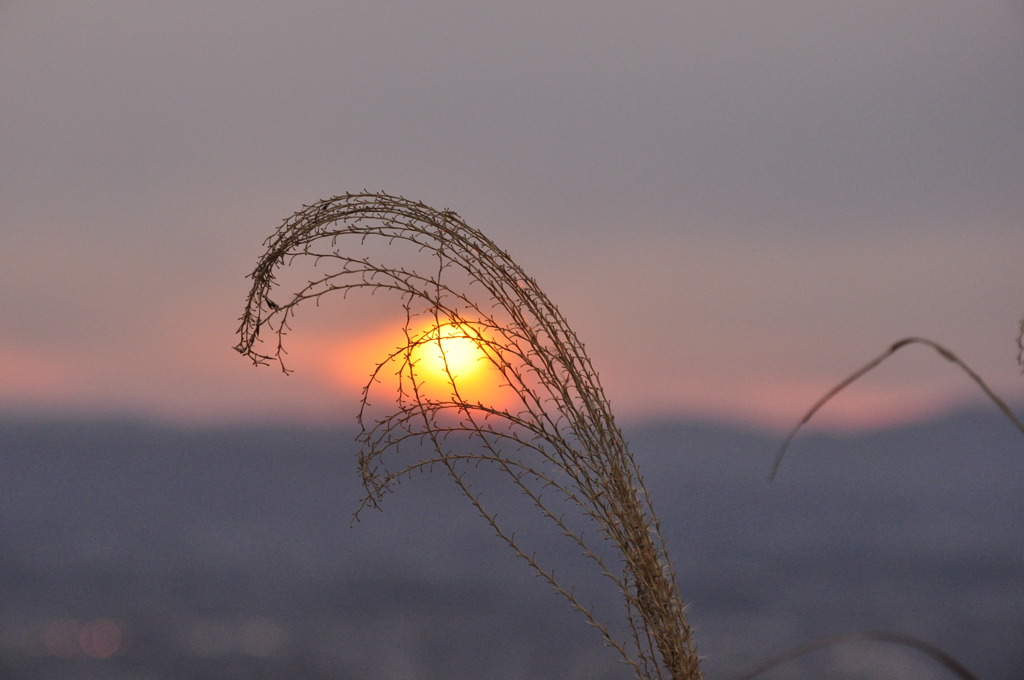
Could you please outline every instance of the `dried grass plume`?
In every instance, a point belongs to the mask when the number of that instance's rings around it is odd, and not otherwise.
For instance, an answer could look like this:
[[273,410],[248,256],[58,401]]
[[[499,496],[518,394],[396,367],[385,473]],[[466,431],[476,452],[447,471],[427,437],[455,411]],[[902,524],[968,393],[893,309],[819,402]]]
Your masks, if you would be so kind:
[[[597,629],[640,679],[696,680],[701,677],[698,655],[650,498],[584,348],[562,315],[530,276],[490,239],[454,214],[394,195],[363,193],[339,196],[308,206],[291,217],[270,237],[254,271],[236,349],[257,364],[277,363],[286,371],[284,341],[296,310],[304,303],[357,290],[395,293],[404,310],[406,344],[380,359],[365,388],[359,415],[361,448],[359,462],[366,494],[363,505],[376,506],[398,482],[414,472],[435,469],[444,471],[504,541]],[[623,594],[625,626],[612,627],[519,541],[474,490],[469,476],[480,466],[490,466],[518,488],[556,531],[564,535]],[[435,328],[449,327],[476,344],[514,398],[510,404],[493,405],[464,395],[456,371],[446,368],[448,389],[442,394],[426,390],[417,365],[417,347],[434,342],[444,356],[441,335],[416,331],[425,320]],[[275,289],[280,271],[300,259],[309,260],[316,274],[285,296]],[[416,264],[388,263],[356,253],[372,241],[415,256]],[[375,396],[382,385],[392,391],[382,401]]]

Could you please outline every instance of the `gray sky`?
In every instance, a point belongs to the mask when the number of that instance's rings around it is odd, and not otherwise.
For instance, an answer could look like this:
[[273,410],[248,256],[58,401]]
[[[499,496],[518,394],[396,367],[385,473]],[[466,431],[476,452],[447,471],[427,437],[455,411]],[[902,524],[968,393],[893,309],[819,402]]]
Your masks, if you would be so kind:
[[[949,346],[1010,400],[1024,398],[1014,341],[1024,299],[1024,4],[1008,0],[942,1],[626,3],[542,2],[137,2],[0,2],[0,288],[0,410],[97,413],[208,421],[252,416],[352,421],[356,395],[321,370],[325,350],[341,354],[364,334],[401,321],[398,303],[355,304],[351,313],[303,316],[295,336],[295,376],[254,369],[230,350],[259,245],[283,219],[303,205],[347,191],[383,190],[456,211],[507,250],[541,283],[581,336],[621,417],[687,414],[789,425],[827,388],[899,337],[921,334]],[[889,421],[980,398],[970,381],[925,348],[909,348],[830,406],[821,421],[849,425]]]

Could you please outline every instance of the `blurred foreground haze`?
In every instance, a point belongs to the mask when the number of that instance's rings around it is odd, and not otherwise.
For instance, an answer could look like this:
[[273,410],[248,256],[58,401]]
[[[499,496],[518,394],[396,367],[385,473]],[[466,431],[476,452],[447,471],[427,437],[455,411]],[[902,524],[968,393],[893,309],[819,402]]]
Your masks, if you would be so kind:
[[[606,679],[631,677],[595,633],[498,541],[441,474],[416,476],[387,497],[383,512],[369,511],[349,525],[360,496],[352,431],[309,428],[179,428],[124,421],[35,421],[8,419],[0,427],[0,672],[4,680],[203,680]],[[813,434],[798,437],[774,485],[766,481],[778,437],[754,430],[680,421],[633,426],[626,432],[660,515],[709,678],[723,678],[793,646],[824,636],[858,629],[882,629],[910,634],[945,649],[986,680],[1010,680],[1024,675],[1024,460],[1020,434],[992,410],[958,412],[915,425],[845,436]],[[924,656],[890,645],[859,643],[825,651],[766,676],[770,678],[935,678],[944,672]],[[574,555],[502,486],[482,474],[476,487],[496,506],[508,505],[507,520],[533,538],[538,551],[614,621],[621,605],[601,580],[580,569]]]

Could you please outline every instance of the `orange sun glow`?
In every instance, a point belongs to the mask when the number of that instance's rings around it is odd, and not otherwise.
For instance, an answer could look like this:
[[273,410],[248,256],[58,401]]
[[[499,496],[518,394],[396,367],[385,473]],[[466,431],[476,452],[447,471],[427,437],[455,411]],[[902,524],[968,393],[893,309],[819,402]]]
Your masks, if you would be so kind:
[[416,373],[425,379],[455,380],[457,384],[465,380],[472,380],[473,376],[486,368],[489,361],[486,354],[476,339],[471,336],[472,330],[449,324],[445,324],[430,329],[419,337],[410,357]]
[[401,373],[405,392],[410,392],[410,377],[414,380],[420,397],[434,401],[457,400],[499,409],[506,408],[514,396],[514,391],[506,385],[506,381],[485,350],[489,338],[478,326],[443,321],[438,324],[431,322],[410,329],[408,336],[393,331],[372,333],[345,351],[335,353],[334,372],[346,385],[364,384],[367,372],[386,355],[409,342],[412,346],[407,357],[401,352],[376,373],[378,383],[373,389],[385,392],[397,388],[397,375]]
[[499,395],[502,377],[484,349],[486,341],[479,330],[471,326],[444,323],[439,325],[430,325],[414,337],[414,344],[409,357],[410,365],[422,395],[432,399],[449,399],[457,395],[462,401],[492,403]]

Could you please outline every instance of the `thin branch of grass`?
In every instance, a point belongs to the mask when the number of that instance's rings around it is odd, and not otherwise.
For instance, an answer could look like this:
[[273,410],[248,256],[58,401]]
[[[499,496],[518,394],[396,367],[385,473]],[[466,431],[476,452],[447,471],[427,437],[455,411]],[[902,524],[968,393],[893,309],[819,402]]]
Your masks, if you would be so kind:
[[1017,360],[1023,374],[1024,372],[1024,319],[1021,319],[1019,327],[1019,333],[1017,337],[1018,355]]
[[938,662],[962,680],[978,680],[978,678],[962,664],[943,650],[912,636],[884,631],[858,631],[831,636],[802,645],[761,663],[754,667],[729,678],[729,680],[749,680],[771,669],[821,649],[840,644],[855,642],[877,642],[890,643],[910,648],[923,653]]
[[917,337],[909,337],[895,342],[883,352],[846,378],[830,390],[811,407],[785,438],[777,454],[770,472],[770,481],[774,479],[790,444],[800,429],[828,402],[851,384],[875,368],[892,355],[904,347],[913,344],[921,344],[932,348],[941,356],[954,364],[969,376],[1018,429],[1024,432],[1024,425],[1002,399],[985,383],[983,379],[949,349],[929,339]]
[[[336,293],[343,297],[355,290],[395,292],[405,311],[405,343],[379,360],[363,390],[357,421],[361,427],[359,465],[366,494],[360,507],[375,506],[403,479],[414,472],[441,468],[502,540],[595,628],[640,679],[700,680],[699,659],[652,503],[584,347],[557,308],[530,277],[491,240],[450,211],[440,211],[402,197],[365,193],[340,196],[308,206],[291,217],[265,242],[266,250],[251,275],[253,282],[239,326],[237,350],[258,365],[277,363],[286,374],[284,339],[297,306]],[[473,490],[469,477],[482,465],[489,466],[515,485],[552,528],[568,539],[599,574],[611,579],[623,595],[626,633],[617,634],[506,527]],[[434,328],[454,327],[457,337],[475,342],[513,400],[500,407],[471,399],[448,362],[440,332],[424,334],[416,328],[424,320]],[[326,268],[285,298],[271,299],[279,269],[304,260]],[[417,350],[437,342],[448,392],[439,395],[426,388],[416,356]],[[388,246],[387,253],[412,251],[426,267],[390,264],[354,252],[375,240]],[[419,444],[433,453],[407,455],[410,444]],[[371,397],[383,390],[391,394],[381,401]]]

